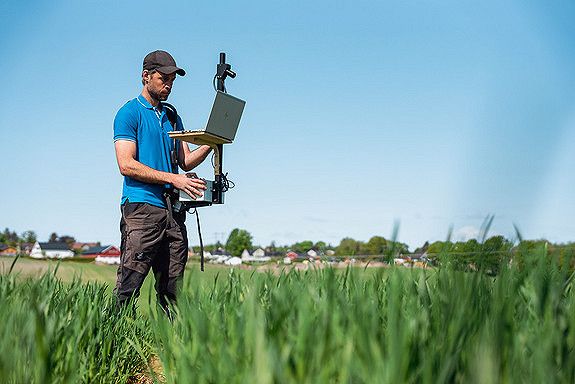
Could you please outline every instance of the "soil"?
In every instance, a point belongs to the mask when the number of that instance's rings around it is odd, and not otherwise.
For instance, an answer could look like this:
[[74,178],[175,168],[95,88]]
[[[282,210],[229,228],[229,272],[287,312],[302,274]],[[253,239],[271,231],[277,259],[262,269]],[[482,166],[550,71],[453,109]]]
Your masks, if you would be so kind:
[[143,370],[144,372],[135,375],[129,378],[126,384],[153,384],[157,382],[154,380],[154,376],[160,383],[165,383],[166,379],[161,364],[159,357],[156,355],[152,355],[149,362],[149,366],[153,372],[148,371],[148,367],[144,367]]

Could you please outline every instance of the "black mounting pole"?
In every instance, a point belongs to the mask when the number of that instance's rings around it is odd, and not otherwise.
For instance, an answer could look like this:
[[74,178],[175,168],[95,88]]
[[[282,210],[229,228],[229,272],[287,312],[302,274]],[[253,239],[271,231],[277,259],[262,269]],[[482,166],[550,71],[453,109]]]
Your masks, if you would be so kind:
[[225,79],[225,72],[226,68],[225,57],[226,56],[224,52],[220,52],[220,61],[218,65],[217,66],[217,90],[224,92],[225,92],[225,87],[224,83]]
[[[226,58],[226,54],[222,51],[220,54],[220,61],[217,67],[217,71],[216,75],[217,79],[217,91],[226,92],[225,84],[225,80],[227,76],[231,76],[230,77],[235,79],[236,73],[231,70],[231,65],[225,62]],[[219,153],[219,160],[216,166],[219,170],[215,176],[215,197],[213,197],[213,203],[217,203],[219,204],[223,203],[223,191],[222,193],[223,186],[222,182],[223,168],[223,144],[217,144],[217,148]]]
[[220,56],[220,62],[217,66],[217,90],[224,92],[226,92],[225,86],[224,82],[227,76],[229,76],[234,79],[236,75],[231,69],[231,65],[226,63],[225,62],[225,53],[221,51]]

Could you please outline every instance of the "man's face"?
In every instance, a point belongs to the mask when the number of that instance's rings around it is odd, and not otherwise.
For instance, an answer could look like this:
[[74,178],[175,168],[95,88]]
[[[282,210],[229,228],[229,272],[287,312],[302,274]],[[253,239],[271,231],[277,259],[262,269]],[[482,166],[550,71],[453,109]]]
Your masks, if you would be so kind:
[[171,74],[162,74],[158,72],[151,74],[146,70],[144,74],[145,85],[149,94],[154,98],[158,100],[163,101],[167,100],[172,88],[176,75],[175,73]]

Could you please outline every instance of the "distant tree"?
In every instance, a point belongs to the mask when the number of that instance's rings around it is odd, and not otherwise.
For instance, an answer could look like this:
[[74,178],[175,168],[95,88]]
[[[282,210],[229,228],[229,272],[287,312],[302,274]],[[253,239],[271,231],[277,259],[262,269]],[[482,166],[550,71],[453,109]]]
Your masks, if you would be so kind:
[[282,256],[286,254],[287,254],[288,250],[290,249],[289,246],[285,245],[281,246],[275,245],[275,256]]
[[344,238],[340,243],[340,245],[336,247],[335,252],[337,255],[344,256],[348,256],[359,255],[363,253],[362,251],[364,247],[363,242],[355,240],[351,238]]
[[55,232],[51,234],[49,238],[49,242],[51,242],[52,243],[57,241],[58,237],[57,232],[56,234]]
[[35,232],[31,230],[27,230],[29,231],[25,231],[21,234],[21,238],[22,242],[27,243],[35,243],[37,240],[37,236]]
[[62,236],[61,236],[56,239],[57,242],[63,242],[67,244],[70,248],[71,249],[76,241],[74,237],[66,235]]
[[12,231],[11,231],[7,228],[6,227],[0,238],[1,242],[13,247],[17,245],[20,240],[20,239],[16,232]]
[[481,246],[481,251],[476,258],[475,263],[479,269],[483,270],[489,273],[495,274],[499,272],[502,262],[509,254],[512,247],[512,243],[500,235],[498,236],[494,236],[486,240]]
[[240,256],[243,250],[252,248],[252,236],[248,231],[236,228],[230,233],[230,234],[226,243],[226,250],[233,256]]
[[499,252],[505,249],[507,244],[509,243],[504,237],[499,235],[500,236],[495,236],[491,237],[484,242],[482,246],[482,251],[485,252]]
[[436,241],[429,245],[428,250],[427,248],[428,255],[431,261],[435,265],[444,265],[444,266],[448,265],[449,256],[448,254],[450,249],[453,244],[451,241]]
[[474,268],[478,268],[475,262],[480,250],[480,245],[476,239],[471,239],[466,242],[456,242],[451,246],[448,261],[449,266],[461,270],[468,270]]
[[388,241],[388,245],[387,246],[390,251],[392,250],[395,255],[403,254],[404,255],[409,253],[409,248],[407,244],[395,241]]
[[465,242],[457,242],[452,245],[450,251],[454,253],[466,253],[475,252],[479,250],[479,244],[477,240],[475,239],[471,239]]
[[327,247],[326,243],[322,241],[317,241],[312,248],[313,249],[317,251],[319,255],[325,255],[328,247]]
[[314,246],[315,247],[319,249],[323,249],[327,248],[327,247],[326,243],[322,241],[319,241],[315,243]]
[[385,252],[388,245],[388,240],[381,236],[373,236],[367,243],[365,246],[366,250],[366,252],[370,255],[384,255]]
[[559,254],[559,262],[562,267],[567,267],[572,274],[575,270],[575,243],[569,243],[567,244],[561,245],[557,247],[557,251]]
[[[218,241],[214,244],[210,244],[204,245],[204,252],[209,252],[213,253],[215,251],[219,249],[223,249],[223,244],[219,241]],[[194,246],[193,249],[194,252],[200,252],[200,247],[198,246]]]
[[273,240],[269,246],[265,248],[265,251],[270,255],[275,256],[277,253],[277,248],[274,241]]
[[504,256],[509,253],[512,247],[512,243],[507,240],[502,236],[494,236],[480,243],[475,239],[471,239],[465,242],[457,242],[451,245],[448,260],[448,264],[455,269],[468,270],[482,270],[491,274],[495,274],[499,272],[500,266]]
[[522,240],[518,245],[516,248],[518,248],[528,253],[531,253],[535,251],[547,248],[551,244],[546,240],[542,239],[540,240]]
[[430,243],[428,250],[428,254],[435,254],[439,255],[440,254],[449,252],[450,249],[453,244],[451,241],[437,241],[431,244]]
[[410,253],[407,244],[391,240],[388,240],[381,236],[373,236],[364,246],[365,253],[376,256],[377,255],[383,255],[386,260],[390,261],[398,255]]
[[518,245],[512,249],[512,262],[516,264],[521,267],[529,266],[538,261],[533,258],[538,256],[543,255],[548,258],[550,255],[550,243],[546,240],[542,239],[540,240],[524,240],[520,241]]

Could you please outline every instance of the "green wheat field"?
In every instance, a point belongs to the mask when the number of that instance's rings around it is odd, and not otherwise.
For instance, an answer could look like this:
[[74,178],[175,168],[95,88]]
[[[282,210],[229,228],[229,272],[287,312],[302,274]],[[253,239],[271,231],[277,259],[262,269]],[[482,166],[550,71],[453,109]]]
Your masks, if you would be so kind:
[[0,383],[415,383],[575,383],[575,301],[571,256],[549,254],[546,248],[524,251],[519,264],[516,255],[505,255],[499,274],[459,270],[439,266],[423,269],[398,267],[366,268],[310,268],[302,271],[287,267],[264,273],[251,269],[233,269],[209,266],[202,273],[192,264],[187,271],[173,324],[157,307],[150,279],[144,286],[135,317],[111,312],[115,268],[83,263],[3,259],[0,277]]

